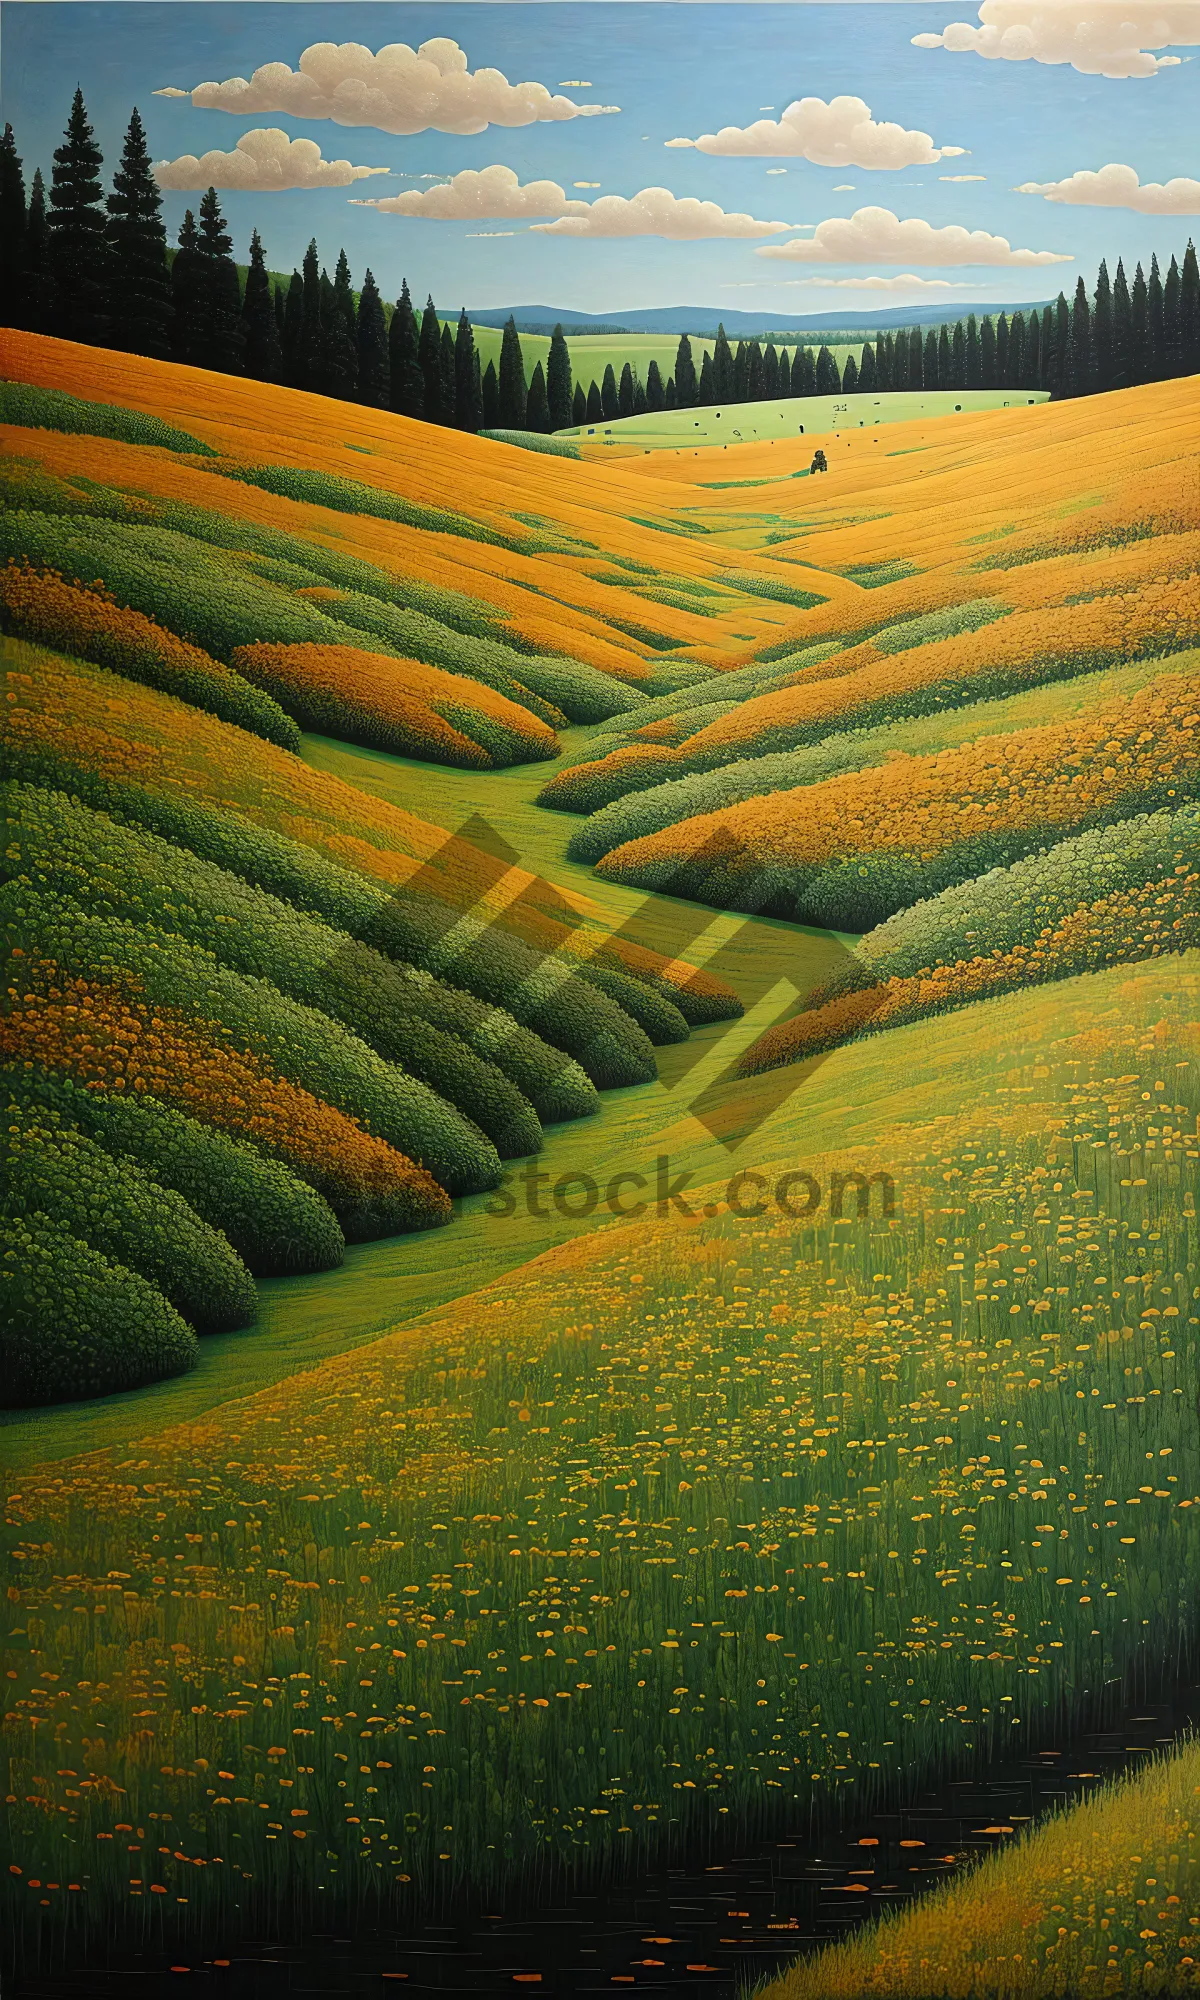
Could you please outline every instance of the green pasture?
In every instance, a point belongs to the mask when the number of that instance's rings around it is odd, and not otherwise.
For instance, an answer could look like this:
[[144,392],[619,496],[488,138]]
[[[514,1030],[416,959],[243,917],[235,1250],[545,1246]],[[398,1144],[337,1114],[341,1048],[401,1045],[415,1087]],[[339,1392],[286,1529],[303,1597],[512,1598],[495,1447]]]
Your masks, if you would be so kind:
[[1044,391],[907,391],[804,398],[654,413],[561,431],[560,435],[643,446],[647,449],[675,449],[785,440],[802,434],[820,437],[829,433],[930,418],[1023,406],[1050,400]]

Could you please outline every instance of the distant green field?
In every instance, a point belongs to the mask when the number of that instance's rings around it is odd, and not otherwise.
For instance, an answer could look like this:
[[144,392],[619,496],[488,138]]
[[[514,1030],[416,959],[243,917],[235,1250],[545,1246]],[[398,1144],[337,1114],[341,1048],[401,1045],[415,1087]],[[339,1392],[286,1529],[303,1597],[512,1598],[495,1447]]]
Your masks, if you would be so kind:
[[[575,336],[567,334],[574,379],[586,389],[594,378],[599,386],[606,366],[610,361],[618,378],[626,360],[632,364],[644,382],[651,359],[657,360],[664,383],[674,371],[679,336],[630,333]],[[474,325],[476,350],[485,369],[490,359],[498,368],[502,330]],[[549,336],[525,334],[520,335],[527,379],[538,361],[546,364],[550,343]],[[698,372],[705,352],[712,352],[713,341],[691,336],[692,354]],[[849,353],[859,359],[861,343],[855,346],[837,345],[831,348],[841,370]],[[797,341],[794,337],[786,347],[790,357],[798,344],[811,346],[815,354],[820,340]],[[457,321],[447,320],[453,331]]]
[[1048,393],[1039,391],[908,391],[891,393],[796,399],[648,414],[593,426],[583,426],[558,433],[564,437],[608,439],[614,444],[641,444],[647,449],[671,449],[791,438],[800,433],[820,435],[836,431],[959,413],[1021,406],[1048,401]]

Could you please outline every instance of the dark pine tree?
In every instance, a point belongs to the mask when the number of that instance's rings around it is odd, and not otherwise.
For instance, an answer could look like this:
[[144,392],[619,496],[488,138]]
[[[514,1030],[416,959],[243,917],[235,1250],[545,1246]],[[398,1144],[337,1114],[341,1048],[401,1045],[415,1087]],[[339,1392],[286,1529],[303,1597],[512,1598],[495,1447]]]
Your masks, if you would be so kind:
[[997,385],[997,344],[995,328],[990,318],[984,318],[980,328],[981,387],[985,389],[994,389]]
[[[573,427],[580,427],[586,424],[587,418],[587,399],[581,384],[577,383],[574,389],[572,403],[571,419]],[[652,361],[651,368],[656,365]]]
[[476,397],[477,358],[472,325],[464,310],[460,308],[460,316],[454,340],[456,423],[459,428],[469,432],[477,432],[483,424],[481,392]]
[[1136,385],[1151,380],[1151,352],[1148,289],[1140,262],[1136,267],[1131,296],[1131,343],[1130,381]]
[[523,356],[514,318],[510,315],[503,331],[499,371],[499,427],[521,430],[525,424],[527,393]]
[[976,390],[982,386],[982,354],[978,323],[974,314],[969,314],[966,327],[966,374],[965,389]]
[[1043,308],[1041,319],[1040,364],[1039,386],[1047,391],[1052,391],[1054,377],[1057,364],[1056,355],[1059,319],[1059,303],[1065,303],[1060,292],[1058,303]]
[[911,390],[920,391],[923,386],[923,354],[922,337],[919,328],[914,327],[907,333],[907,387]]
[[552,430],[545,374],[540,359],[535,366],[530,382],[523,428],[528,431],[539,434],[547,434]]
[[[441,347],[441,329],[434,303],[430,294],[421,319],[418,347],[418,361],[424,384],[424,415],[427,422],[437,423],[443,422],[440,355]],[[520,420],[511,425],[519,429]],[[508,424],[511,420],[506,416],[503,421]]]
[[1040,387],[1041,373],[1041,316],[1036,310],[1031,313],[1025,337],[1023,370],[1020,386],[1036,390]]
[[635,375],[634,388],[634,401],[633,412],[635,416],[645,414],[647,410],[647,402],[645,388],[639,377]]
[[[665,394],[660,371],[656,358],[652,357],[648,365],[646,387],[646,398],[648,411],[661,412],[665,405]],[[703,367],[708,367],[711,376],[710,356],[706,353],[703,360],[701,378],[703,382]]]
[[552,430],[568,428],[572,421],[573,379],[569,351],[561,324],[557,324],[553,330],[547,364],[546,385]]
[[780,348],[779,353],[778,378],[777,394],[782,399],[787,399],[791,392],[791,359],[786,348]]
[[[814,396],[817,392],[816,359],[811,348],[807,346],[798,350],[793,363],[793,395],[807,397]],[[799,374],[799,387],[795,380]]]
[[108,336],[105,315],[107,245],[105,202],[100,176],[103,159],[87,117],[81,90],[77,87],[62,146],[55,150],[47,220],[45,263],[45,318],[48,331],[63,339],[102,345]]
[[889,391],[893,388],[886,336],[881,332],[877,337],[875,345],[875,367],[876,387],[881,393]]
[[634,383],[632,370],[628,360],[623,366],[618,389],[618,405],[619,413],[622,418],[632,416],[634,412]]
[[817,356],[815,372],[815,393],[819,396],[836,395],[840,392],[842,385],[837,362],[834,356],[826,345],[822,345]]
[[852,353],[847,356],[842,379],[842,390],[847,396],[858,391],[858,368],[854,357]]
[[1064,295],[1061,291],[1054,306],[1047,309],[1051,315],[1048,341],[1043,324],[1043,362],[1046,388],[1055,399],[1065,393],[1070,339],[1070,310]]
[[766,393],[764,376],[763,357],[759,342],[755,339],[749,343],[747,366],[746,401],[757,402],[763,400]]
[[744,340],[738,343],[733,355],[733,383],[731,400],[739,404],[747,401],[749,366],[749,342]]
[[691,407],[697,405],[698,383],[690,341],[685,332],[680,338],[677,351],[675,375],[678,403],[679,407]]
[[1093,386],[1093,368],[1090,307],[1084,280],[1080,275],[1072,304],[1063,394],[1069,397],[1080,396],[1090,393]]
[[665,409],[669,411],[678,408],[678,398],[674,375],[668,377],[665,393]]
[[282,286],[277,285],[273,292],[273,307],[276,329],[276,334],[282,356],[283,352],[286,324],[286,294]]
[[778,396],[779,376],[779,358],[773,343],[769,343],[762,358],[762,376],[761,393],[764,400],[776,400]]
[[1008,378],[1010,324],[1005,314],[1001,313],[995,327],[996,350],[995,355],[995,374],[994,387],[1001,389],[1007,386]]
[[185,212],[171,269],[172,315],[170,326],[170,349],[172,357],[179,362],[198,365],[204,334],[206,310],[206,292],[203,264],[199,248],[199,237],[193,213],[190,209]]
[[26,224],[24,281],[25,285],[24,325],[39,331],[44,324],[44,305],[47,237],[47,205],[42,171],[37,168],[31,184]]
[[858,385],[861,393],[872,393],[877,389],[875,347],[869,342],[863,345],[858,366]]
[[600,397],[603,416],[605,420],[611,422],[620,416],[620,409],[616,377],[611,362],[605,368],[601,386]]
[[323,360],[322,295],[321,275],[316,240],[311,239],[304,256],[302,269],[303,309],[298,374],[298,386],[313,392],[319,391],[322,385]]
[[419,359],[419,334],[406,279],[393,309],[389,334],[390,406],[394,412],[416,419],[423,418],[425,411],[425,382]]
[[1200,273],[1194,241],[1189,239],[1182,264],[1180,299],[1180,339],[1182,372],[1186,375],[1200,372]]
[[1098,271],[1092,315],[1092,383],[1096,391],[1104,391],[1113,386],[1113,296],[1106,262],[1102,259]]
[[344,249],[340,249],[331,290],[322,289],[322,373],[325,392],[342,400],[356,400],[358,391],[357,315],[349,265]]
[[439,383],[441,406],[441,420],[444,425],[453,426],[458,422],[457,399],[457,380],[454,336],[448,324],[442,327],[439,344]]
[[1164,336],[1165,374],[1173,379],[1182,373],[1181,312],[1181,276],[1175,256],[1172,256],[1164,286]]
[[[708,407],[714,406],[715,398],[713,359],[710,349],[703,352],[697,392],[697,406]],[[658,387],[659,396],[664,396],[660,376]],[[648,371],[647,394],[649,400],[649,371]],[[656,407],[661,408],[666,404],[661,401]],[[657,367],[652,362],[651,367]]]
[[5,289],[2,309],[6,325],[27,326],[28,291],[26,265],[27,208],[22,161],[17,153],[12,126],[7,122],[0,143],[0,269],[5,273]]
[[255,379],[271,382],[280,380],[282,373],[282,354],[279,341],[275,307],[260,234],[255,228],[251,237],[250,258],[242,304],[245,372]]
[[1164,377],[1166,362],[1166,334],[1163,284],[1156,254],[1151,257],[1151,266],[1147,286],[1149,341],[1150,351],[1150,374],[1148,379],[1158,380]]
[[1025,386],[1025,342],[1026,336],[1024,315],[1019,311],[1014,313],[1008,327],[1006,366],[1003,386],[1009,389],[1019,389]]
[[[938,359],[938,338],[936,330],[931,327],[927,332],[924,339],[922,369],[924,389],[935,390],[939,387]],[[863,386],[861,369],[860,371],[860,387]]]
[[500,411],[499,383],[494,361],[490,360],[483,374],[481,387],[483,415],[483,428],[490,430],[500,427],[499,409]]
[[226,228],[216,189],[211,185],[202,197],[199,210],[198,243],[203,294],[199,364],[219,372],[240,375],[244,369],[244,334],[241,318],[241,294],[237,268],[232,255],[232,240]]
[[304,306],[304,278],[298,270],[293,269],[283,306],[281,339],[282,367],[281,379],[289,386],[298,388],[303,386]]
[[1108,386],[1118,389],[1128,386],[1132,379],[1132,306],[1123,261],[1119,260],[1112,288],[1112,333],[1111,337]]
[[390,362],[388,329],[382,299],[370,267],[364,273],[357,317],[357,360],[358,400],[369,407],[387,409],[390,405]]
[[713,407],[733,401],[734,389],[734,367],[733,358],[723,324],[719,324],[714,345],[712,373],[713,383]]
[[948,387],[958,393],[965,387],[966,377],[966,334],[963,321],[956,321],[950,341],[951,354]]
[[109,344],[123,351],[164,359],[168,354],[172,299],[160,192],[152,168],[140,114],[133,109],[108,203],[106,292],[105,307]]
[[[903,390],[905,386],[905,368],[902,345],[899,349],[896,337],[888,332],[885,343],[886,347],[888,380],[893,390]],[[899,337],[902,344],[904,335]]]
[[942,324],[937,334],[937,381],[940,389],[947,390],[953,387],[952,375],[953,367],[950,330],[946,324]]
[[594,425],[602,422],[604,414],[601,389],[593,377],[589,387],[586,400],[586,420],[589,425]]

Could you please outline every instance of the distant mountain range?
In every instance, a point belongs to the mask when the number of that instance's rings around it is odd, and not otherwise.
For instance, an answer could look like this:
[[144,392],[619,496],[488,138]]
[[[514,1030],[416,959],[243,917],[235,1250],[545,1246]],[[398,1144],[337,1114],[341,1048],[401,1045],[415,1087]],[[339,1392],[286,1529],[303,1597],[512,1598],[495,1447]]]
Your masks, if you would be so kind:
[[751,339],[772,334],[826,335],[842,331],[856,336],[881,330],[954,321],[972,311],[977,318],[998,316],[1002,312],[1040,310],[1047,301],[992,304],[948,299],[944,304],[861,313],[785,315],[726,308],[683,306],[644,309],[599,315],[539,305],[468,310],[468,316],[475,325],[501,329],[512,315],[520,333],[549,335],[559,323],[566,333],[637,333],[666,335],[691,334],[712,336],[720,322],[728,334]]

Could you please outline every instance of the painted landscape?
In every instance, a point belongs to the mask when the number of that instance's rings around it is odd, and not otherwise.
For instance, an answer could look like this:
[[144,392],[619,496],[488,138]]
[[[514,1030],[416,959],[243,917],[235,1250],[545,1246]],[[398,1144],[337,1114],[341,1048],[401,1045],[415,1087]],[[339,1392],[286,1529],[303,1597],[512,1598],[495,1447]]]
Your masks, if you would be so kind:
[[[0,337],[6,1133],[2,1428],[7,1530],[3,1991],[29,2000],[202,1989],[234,1995],[643,1991],[796,2000],[1102,2000],[1200,1989],[1199,1720],[1200,616],[1200,183],[1179,177],[1199,30],[1071,0],[1071,46],[1044,9],[992,0],[953,29],[935,6],[465,7],[436,42],[431,8],[317,8],[102,5],[4,6],[10,49],[0,206],[11,301]],[[751,283],[768,244],[759,330],[645,331],[646,309]],[[668,102],[653,108],[612,36],[659,37],[669,16],[696,28]],[[750,122],[804,26],[820,97]],[[845,203],[832,175],[927,175],[905,214]],[[444,301],[491,291],[500,308],[420,309],[422,256]],[[1145,170],[1103,164],[1119,107]],[[73,26],[112,74],[75,90]],[[218,151],[230,115],[289,119]],[[680,192],[648,186],[646,125]]]

